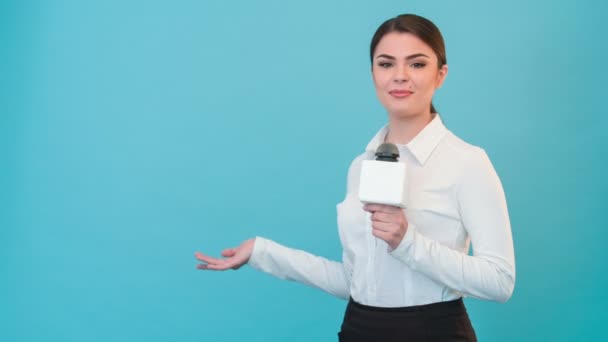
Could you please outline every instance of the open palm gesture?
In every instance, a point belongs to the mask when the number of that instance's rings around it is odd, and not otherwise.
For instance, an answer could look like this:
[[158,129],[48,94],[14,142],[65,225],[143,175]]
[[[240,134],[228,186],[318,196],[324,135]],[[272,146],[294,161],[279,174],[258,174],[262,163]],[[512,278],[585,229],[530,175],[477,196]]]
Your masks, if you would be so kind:
[[208,270],[212,270],[221,271],[229,269],[237,270],[242,266],[247,263],[253,250],[255,239],[250,239],[243,242],[239,247],[222,250],[221,255],[225,258],[216,258],[208,256],[200,252],[195,253],[196,258],[203,263],[197,265],[197,269]]

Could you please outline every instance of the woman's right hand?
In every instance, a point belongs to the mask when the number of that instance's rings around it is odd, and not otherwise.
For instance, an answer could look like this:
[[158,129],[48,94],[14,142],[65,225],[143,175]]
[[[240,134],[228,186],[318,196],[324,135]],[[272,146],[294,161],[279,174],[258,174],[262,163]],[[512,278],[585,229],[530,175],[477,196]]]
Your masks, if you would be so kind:
[[223,250],[221,254],[224,258],[220,259],[211,257],[199,252],[194,253],[196,258],[203,263],[197,265],[197,269],[208,270],[222,270],[232,269],[236,270],[248,262],[253,250],[253,247],[255,242],[255,238],[244,241],[240,246]]

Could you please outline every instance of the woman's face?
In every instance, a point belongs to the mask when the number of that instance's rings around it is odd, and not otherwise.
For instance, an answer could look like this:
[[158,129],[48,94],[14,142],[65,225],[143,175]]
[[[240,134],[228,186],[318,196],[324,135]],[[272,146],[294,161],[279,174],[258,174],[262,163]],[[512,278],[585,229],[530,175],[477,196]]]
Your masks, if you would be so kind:
[[391,116],[403,118],[429,114],[431,101],[435,90],[440,87],[447,74],[447,64],[438,69],[438,59],[431,47],[415,36],[409,33],[392,32],[385,35],[379,42],[374,52],[372,73],[377,95],[380,101]]

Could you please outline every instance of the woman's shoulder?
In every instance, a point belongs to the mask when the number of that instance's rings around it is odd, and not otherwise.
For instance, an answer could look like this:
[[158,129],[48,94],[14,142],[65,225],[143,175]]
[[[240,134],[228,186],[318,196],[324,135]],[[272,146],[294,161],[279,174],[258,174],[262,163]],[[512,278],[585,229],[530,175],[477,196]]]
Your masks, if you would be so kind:
[[478,161],[481,159],[486,159],[487,155],[485,149],[479,146],[466,141],[449,130],[446,133],[441,145],[444,153],[455,159],[455,161],[462,163]]
[[485,149],[480,146],[470,143],[448,131],[442,142],[443,150],[440,152],[444,161],[449,160],[448,164],[452,165],[457,179],[461,182],[466,179],[476,182],[487,176],[496,174],[494,167]]

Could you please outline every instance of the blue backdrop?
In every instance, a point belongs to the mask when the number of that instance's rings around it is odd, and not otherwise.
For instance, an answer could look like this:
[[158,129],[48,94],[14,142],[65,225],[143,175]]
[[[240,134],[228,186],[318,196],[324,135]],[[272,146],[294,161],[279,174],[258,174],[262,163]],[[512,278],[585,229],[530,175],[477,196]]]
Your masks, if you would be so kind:
[[608,272],[604,217],[608,184],[603,169],[608,150],[605,131],[608,122],[602,100],[606,87],[606,1],[448,1],[194,1],[55,1],[1,1],[0,11],[0,341],[242,341],[335,341],[346,303],[307,286],[278,280],[249,268],[221,273],[197,271],[193,254],[197,249],[214,255],[256,234],[333,259],[341,258],[334,207],[345,195],[347,167],[387,118],[375,97],[368,58],[369,41],[376,27],[387,18],[408,12],[427,16],[439,26],[446,38],[450,74],[434,100],[448,127],[463,139],[486,148],[503,182],[510,208],[517,266],[515,294],[506,305],[466,299],[480,341],[607,341]]

